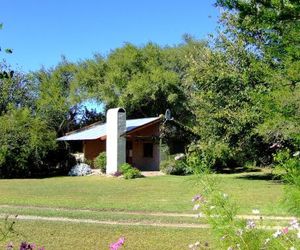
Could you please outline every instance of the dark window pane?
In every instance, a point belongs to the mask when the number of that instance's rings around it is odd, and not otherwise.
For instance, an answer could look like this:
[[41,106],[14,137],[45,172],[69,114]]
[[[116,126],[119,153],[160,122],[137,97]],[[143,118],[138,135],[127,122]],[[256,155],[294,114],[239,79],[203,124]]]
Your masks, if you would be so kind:
[[144,157],[151,157],[152,159],[153,155],[153,143],[145,143],[143,144],[144,148]]

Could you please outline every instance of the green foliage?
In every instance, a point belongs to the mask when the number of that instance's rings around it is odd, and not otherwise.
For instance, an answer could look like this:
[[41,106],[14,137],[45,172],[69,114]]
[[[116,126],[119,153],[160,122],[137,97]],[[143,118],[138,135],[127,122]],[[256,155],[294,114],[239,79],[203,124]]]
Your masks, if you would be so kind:
[[[194,206],[193,210],[197,212],[199,217],[206,217],[204,218],[211,227],[213,237],[219,249],[294,249],[299,246],[299,240],[295,228],[299,228],[298,222],[294,221],[282,229],[272,232],[264,230],[263,217],[258,221],[251,219],[241,219],[237,218],[238,207],[234,200],[220,188],[221,180],[218,176],[210,172],[210,168],[207,168],[198,174],[199,181],[203,189],[202,193],[197,195],[193,198]],[[255,213],[259,214],[260,210],[254,209]]]
[[46,121],[50,127],[54,128],[57,132],[61,134],[62,132],[67,131],[74,128],[74,123],[78,110],[76,103],[78,102],[73,100],[76,99],[75,94],[73,90],[73,80],[75,76],[76,69],[76,65],[64,60],[55,69],[47,70],[42,69],[34,74],[34,79],[37,83],[36,84],[38,87],[37,93],[38,97],[36,102],[38,115]]
[[99,100],[106,105],[106,108],[120,106],[124,107],[130,117],[153,116],[164,113],[167,108],[171,109],[175,116],[186,118],[190,113],[186,106],[186,100],[182,87],[182,77],[184,64],[182,58],[178,55],[182,54],[180,50],[169,48],[162,48],[153,43],[149,43],[142,47],[138,47],[131,44],[127,44],[123,47],[115,50],[110,53],[107,58],[97,56],[92,60],[87,60],[80,65],[79,72],[77,76],[82,88],[89,91],[90,96]]
[[199,146],[202,151],[209,151],[208,147],[224,148],[222,149],[228,152],[221,158],[221,162],[215,161],[215,164],[229,164],[240,165],[247,160],[258,159],[262,150],[257,150],[255,145],[257,141],[261,141],[254,130],[261,120],[260,111],[260,106],[254,101],[254,96],[259,95],[263,89],[260,86],[265,77],[265,66],[261,63],[257,61],[255,55],[245,50],[243,41],[238,41],[232,42],[224,40],[222,43],[216,45],[215,50],[205,47],[196,47],[194,51],[188,59],[190,64],[189,71],[186,81],[187,94],[189,95],[193,113],[195,117],[195,121],[193,130],[200,136]]
[[[35,95],[34,90],[35,92],[34,84],[30,81],[30,77],[27,76],[20,72],[14,72],[12,76],[7,78],[0,78],[0,115],[8,111],[10,107],[20,108],[21,107],[29,107],[34,108]],[[4,63],[0,63],[0,71],[13,71],[8,65]]]
[[8,177],[29,176],[43,167],[48,152],[54,149],[56,145],[55,139],[56,135],[55,131],[48,128],[46,123],[42,119],[31,114],[30,110],[27,108],[21,109],[11,110],[4,115],[0,116],[0,175]]
[[287,86],[279,87],[263,95],[257,97],[262,105],[263,107],[262,113],[265,120],[257,127],[257,132],[262,135],[267,142],[271,144],[277,143],[282,144],[287,144],[294,145],[294,147],[299,147],[300,143],[300,126],[299,128],[300,120],[300,84],[293,89]]
[[284,172],[283,175],[284,180],[288,182],[286,183],[297,185],[300,187],[300,156],[299,151],[293,154],[291,153],[289,149],[284,150],[280,151],[274,156],[275,163],[277,168],[282,171]]
[[126,163],[125,163],[120,166],[121,173],[122,173],[124,178],[127,179],[132,179],[142,177],[141,173],[140,172],[137,168],[132,167],[130,164]]
[[160,169],[163,173],[173,175],[184,175],[190,173],[186,171],[186,166],[183,160],[180,159],[176,160],[174,154],[167,159],[165,160],[160,163]]
[[265,66],[265,75],[261,85],[263,91],[255,96],[253,99],[260,109],[260,121],[255,131],[261,135],[266,142],[270,144],[279,143],[287,145],[299,145],[299,117],[300,111],[299,92],[300,74],[299,68],[300,52],[299,54],[300,34],[300,30],[299,15],[300,5],[299,1],[279,1],[275,0],[265,1],[218,0],[217,5],[223,7],[227,10],[221,19],[225,27],[225,31],[231,40],[241,40],[246,44],[245,51],[254,51],[257,56],[256,61],[263,62]]
[[281,177],[287,182],[287,186],[285,188],[285,196],[284,201],[290,211],[297,215],[300,215],[300,155],[299,151],[293,154],[291,152],[289,149],[287,149],[278,152],[274,157],[275,162],[276,166],[276,170],[279,172]]
[[[4,68],[1,65],[0,70],[0,80],[3,80],[12,78],[14,74],[14,71],[12,70],[8,70]],[[13,53],[12,49],[8,48],[6,48],[5,47],[4,52],[8,54],[12,54]],[[3,27],[3,25],[1,22],[0,25],[0,31]],[[2,49],[0,46],[0,53]]]
[[[300,26],[297,20],[300,7],[298,1],[282,1],[272,0],[268,1],[218,0],[217,5],[225,9],[220,19],[222,26],[218,35],[212,42],[210,47],[206,46],[194,46],[188,53],[187,59],[188,65],[185,77],[185,92],[189,97],[191,110],[195,118],[193,129],[199,136],[200,158],[210,158],[215,166],[243,166],[245,162],[255,162],[259,165],[269,165],[272,161],[272,154],[277,149],[272,146],[278,144],[293,148],[299,147],[300,98],[299,84],[300,80],[299,59]],[[206,143],[212,148],[222,146],[225,154],[221,157],[216,157],[205,148]],[[191,39],[189,43],[195,43]]]
[[[67,132],[95,121],[104,119],[104,115],[86,111],[81,104],[85,101],[93,99],[99,101],[105,109],[122,105],[126,110],[129,118],[156,116],[164,113],[167,108],[171,109],[174,120],[169,129],[165,126],[161,131],[164,141],[174,143],[170,138],[179,139],[186,144],[194,140],[195,144],[191,146],[185,163],[187,167],[178,166],[178,163],[170,160],[162,163],[162,169],[168,172],[201,172],[204,168],[231,167],[242,166],[254,161],[258,166],[272,164],[272,154],[278,149],[275,145],[298,151],[300,143],[300,85],[300,59],[299,46],[300,42],[299,1],[289,0],[285,1],[271,0],[266,1],[254,0],[217,0],[216,5],[225,9],[220,19],[222,26],[217,37],[208,42],[196,40],[186,35],[182,44],[172,47],[162,47],[152,42],[140,47],[131,44],[127,44],[110,52],[106,57],[97,55],[93,58],[77,63],[70,63],[65,58],[53,69],[43,69],[27,76],[14,72],[5,65],[1,65],[0,72],[0,112],[2,124],[12,109],[29,110],[31,118],[44,124],[45,130],[41,136],[47,138],[49,133],[55,133],[59,136]],[[52,147],[47,142],[45,148],[38,149],[28,158],[34,158],[34,165],[49,164],[41,160]],[[15,162],[14,154],[2,145],[0,162]],[[31,141],[24,135],[27,128],[19,129],[20,145],[28,145],[28,151],[32,152]],[[66,153],[67,147],[63,144],[60,153]],[[25,168],[26,163],[19,161],[20,169]],[[24,147],[20,152],[26,151]]]
[[5,217],[3,221],[1,220],[2,223],[0,225],[0,243],[6,240],[8,240],[9,237],[16,235],[18,235],[18,234],[15,230],[15,225],[17,216],[15,216],[15,218],[11,220],[9,217],[10,216],[5,216]]
[[101,152],[94,160],[94,166],[100,169],[102,173],[106,173],[106,152]]

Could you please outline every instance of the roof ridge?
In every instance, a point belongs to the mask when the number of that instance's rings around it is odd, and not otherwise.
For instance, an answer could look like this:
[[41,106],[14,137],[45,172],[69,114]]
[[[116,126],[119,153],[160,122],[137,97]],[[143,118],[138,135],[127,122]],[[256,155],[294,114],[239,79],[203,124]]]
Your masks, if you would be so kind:
[[[106,123],[100,121],[72,131],[67,133],[63,136],[59,138],[56,139],[59,140],[68,140],[68,136],[74,137],[75,136],[76,138],[76,134],[85,133],[89,134],[86,139],[87,140],[93,139],[101,137],[99,133],[99,137],[95,137],[95,135],[90,135],[90,133],[93,133],[99,130],[100,130],[102,134],[106,134]],[[126,122],[126,133],[128,130],[128,128],[144,126],[145,124],[152,123],[156,121],[161,119],[160,115],[159,117],[148,117],[132,119],[127,119]],[[75,139],[69,139],[72,140],[77,140]]]

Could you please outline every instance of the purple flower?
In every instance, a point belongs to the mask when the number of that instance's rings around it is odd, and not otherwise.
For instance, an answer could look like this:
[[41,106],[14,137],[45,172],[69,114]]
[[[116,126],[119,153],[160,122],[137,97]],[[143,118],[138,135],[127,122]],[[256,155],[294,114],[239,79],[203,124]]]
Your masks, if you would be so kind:
[[295,229],[299,229],[299,224],[297,220],[298,219],[293,219],[290,223],[291,227]]
[[243,229],[238,229],[236,232],[236,233],[238,236],[242,236],[243,234]]
[[255,228],[256,225],[254,221],[252,220],[247,220],[246,227],[247,229],[251,229]]
[[22,250],[32,250],[36,248],[36,245],[32,243],[22,242],[19,249]]
[[200,206],[200,204],[195,204],[193,208],[194,211],[198,210]]
[[201,197],[201,195],[197,194],[199,195],[195,195],[192,200],[192,202],[194,202],[200,199]]
[[201,201],[199,202],[204,202],[204,197],[200,194],[198,194],[194,196],[192,200],[192,202]]

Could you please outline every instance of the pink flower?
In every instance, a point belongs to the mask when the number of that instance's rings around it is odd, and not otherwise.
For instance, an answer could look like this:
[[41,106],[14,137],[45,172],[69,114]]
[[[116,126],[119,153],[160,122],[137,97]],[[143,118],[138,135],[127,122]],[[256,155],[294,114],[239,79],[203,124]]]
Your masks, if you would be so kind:
[[282,233],[285,234],[287,234],[289,230],[288,227],[286,227],[282,229]]
[[110,244],[110,250],[118,250],[123,244],[124,246],[125,240],[125,239],[126,238],[122,237],[120,238],[119,238],[117,242]]
[[7,248],[5,249],[9,250],[12,250],[13,248],[13,243],[11,242],[7,244]]

